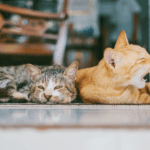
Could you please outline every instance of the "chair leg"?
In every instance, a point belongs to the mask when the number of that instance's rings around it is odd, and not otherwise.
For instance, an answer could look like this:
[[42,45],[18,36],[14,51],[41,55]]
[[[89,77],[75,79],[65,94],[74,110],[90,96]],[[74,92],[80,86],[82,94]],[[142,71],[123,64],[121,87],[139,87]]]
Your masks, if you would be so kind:
[[65,21],[60,29],[60,31],[58,39],[55,50],[54,49],[53,62],[54,64],[63,65],[63,61],[66,47],[67,43],[68,35],[68,23],[69,22]]

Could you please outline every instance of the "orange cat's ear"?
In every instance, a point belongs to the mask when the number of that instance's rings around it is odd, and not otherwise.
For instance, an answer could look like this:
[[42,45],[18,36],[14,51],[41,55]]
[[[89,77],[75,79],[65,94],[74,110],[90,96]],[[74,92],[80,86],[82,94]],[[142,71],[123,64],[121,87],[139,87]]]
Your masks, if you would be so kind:
[[65,71],[63,74],[66,76],[67,76],[73,81],[77,80],[76,79],[76,76],[79,64],[77,61],[74,61]]
[[111,69],[117,68],[119,61],[120,63],[120,58],[118,54],[119,53],[114,50],[109,48],[107,48],[104,53],[104,58],[106,62]]
[[33,81],[34,81],[34,80],[36,76],[41,74],[41,72],[38,68],[33,65],[29,64],[27,64],[27,68],[30,74]]
[[115,48],[120,48],[118,47],[124,46],[129,44],[128,41],[126,34],[124,30],[122,30],[119,35],[117,41],[115,45]]

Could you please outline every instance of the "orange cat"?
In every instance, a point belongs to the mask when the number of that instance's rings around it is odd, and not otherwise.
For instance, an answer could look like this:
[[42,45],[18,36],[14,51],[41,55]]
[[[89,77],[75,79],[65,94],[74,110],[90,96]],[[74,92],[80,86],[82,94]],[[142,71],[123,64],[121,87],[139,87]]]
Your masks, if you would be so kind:
[[92,68],[82,69],[77,72],[77,76],[76,85],[80,93],[81,99],[82,97],[83,102],[88,103],[92,103],[115,104],[150,104],[149,84],[145,81],[143,77],[150,71],[150,56],[145,49],[137,45],[129,44],[124,30],[122,30],[119,36],[114,49],[110,48],[106,48],[104,52],[104,58],[100,61],[98,65]]

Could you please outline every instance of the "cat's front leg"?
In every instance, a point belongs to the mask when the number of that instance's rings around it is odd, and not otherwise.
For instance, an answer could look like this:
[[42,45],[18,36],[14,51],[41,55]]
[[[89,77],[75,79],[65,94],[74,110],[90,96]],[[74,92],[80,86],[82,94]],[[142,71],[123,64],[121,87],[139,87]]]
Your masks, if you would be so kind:
[[8,97],[4,97],[6,98],[0,98],[0,102],[5,103],[6,103],[11,99]]
[[71,101],[71,97],[67,97],[61,100],[60,101],[58,96],[53,96],[50,100],[50,102],[56,104],[56,103],[63,104],[70,103]]
[[52,98],[51,96],[50,102],[55,104],[59,102],[59,97],[57,96],[53,96]]
[[17,102],[18,100],[18,102],[22,100],[27,100],[28,102],[28,98],[27,94],[21,93],[16,91],[16,93],[15,91],[12,95],[12,99],[16,99]]
[[12,95],[11,93],[11,98],[10,102],[28,102],[29,101],[28,97],[28,93],[23,93],[19,91],[13,91]]
[[20,89],[19,90],[18,94],[15,96],[18,96],[18,99],[20,95],[20,98],[25,99],[23,100],[31,101],[31,90],[28,86],[27,84],[26,86]]
[[71,97],[67,97],[62,100],[58,101],[58,103],[64,104],[71,103]]
[[12,76],[10,75],[8,75],[2,72],[0,72],[0,91],[2,91],[0,95],[0,102],[8,102],[10,100],[17,101],[17,102],[23,99],[28,100],[28,97],[24,94],[17,91],[17,87],[15,82]]

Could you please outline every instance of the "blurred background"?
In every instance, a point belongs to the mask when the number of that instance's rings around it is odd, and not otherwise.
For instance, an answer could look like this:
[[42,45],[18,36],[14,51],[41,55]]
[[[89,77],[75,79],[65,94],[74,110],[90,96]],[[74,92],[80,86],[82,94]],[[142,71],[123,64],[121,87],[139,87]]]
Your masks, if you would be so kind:
[[148,50],[148,0],[124,0],[0,0],[0,66],[9,65],[18,65],[28,63],[43,65],[47,65],[58,64],[67,66],[76,59],[80,64],[80,68],[90,67],[96,65],[103,58],[103,52],[106,47],[113,47],[121,30],[125,30],[129,41],[131,43],[140,45],[144,47]]

